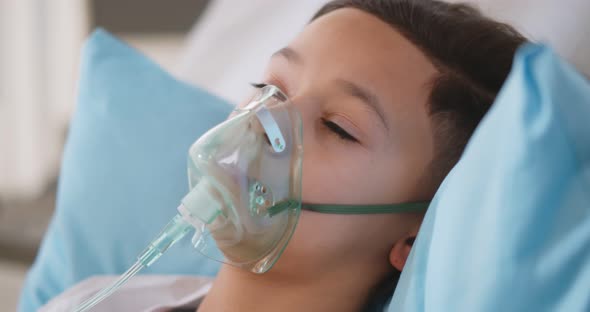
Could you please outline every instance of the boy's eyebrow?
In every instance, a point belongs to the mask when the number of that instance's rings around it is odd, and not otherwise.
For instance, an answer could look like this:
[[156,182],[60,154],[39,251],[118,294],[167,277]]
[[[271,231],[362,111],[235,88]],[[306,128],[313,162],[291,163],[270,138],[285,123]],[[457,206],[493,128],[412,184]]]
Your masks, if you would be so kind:
[[365,104],[378,115],[384,127],[389,131],[389,126],[386,119],[383,111],[378,99],[376,95],[365,88],[353,82],[347,80],[341,79],[337,79],[336,82],[344,92],[348,94],[361,100],[361,102]]
[[[347,80],[341,79],[337,79],[336,82],[339,87],[346,93],[361,100],[361,102],[365,104],[378,115],[384,127],[389,131],[389,126],[384,113],[376,95],[373,93],[357,84]],[[302,64],[304,59],[293,49],[287,46],[273,53],[272,57],[279,56],[285,57],[290,62],[298,64]]]
[[288,61],[299,64],[303,63],[303,61],[301,57],[296,51],[289,47],[285,47],[272,54],[272,57],[278,56],[282,56],[286,58]]

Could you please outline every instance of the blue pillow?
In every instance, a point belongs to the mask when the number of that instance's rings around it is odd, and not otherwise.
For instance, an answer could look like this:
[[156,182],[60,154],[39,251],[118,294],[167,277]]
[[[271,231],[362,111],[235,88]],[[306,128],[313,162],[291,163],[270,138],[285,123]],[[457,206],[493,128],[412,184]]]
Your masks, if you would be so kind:
[[389,308],[389,312],[408,311],[590,311],[590,83],[545,46],[526,45],[518,51],[511,73],[495,103],[474,134],[461,160],[445,180],[428,211]]
[[[88,40],[83,53],[77,110],[72,122],[62,164],[56,210],[35,262],[28,275],[20,300],[19,311],[35,311],[41,305],[79,281],[96,274],[119,274],[128,268],[143,249],[175,213],[181,198],[188,190],[186,167],[188,149],[193,141],[210,128],[225,119],[231,109],[229,105],[214,96],[174,79],[147,58],[102,30],[98,30]],[[216,263],[206,259],[191,247],[189,240],[182,240],[145,273],[214,275],[219,267]]]

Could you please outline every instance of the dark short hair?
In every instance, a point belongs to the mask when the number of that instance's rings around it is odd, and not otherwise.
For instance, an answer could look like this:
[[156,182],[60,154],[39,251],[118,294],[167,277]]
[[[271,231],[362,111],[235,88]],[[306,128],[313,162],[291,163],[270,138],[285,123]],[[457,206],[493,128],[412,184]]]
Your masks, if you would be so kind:
[[466,4],[453,4],[440,1],[426,0],[336,0],[326,4],[313,16],[312,21],[339,8],[356,8],[372,15],[393,27],[423,52],[438,70],[438,75],[432,80],[428,108],[434,131],[435,156],[424,174],[423,182],[433,193],[459,159],[471,135],[493,102],[510,70],[515,50],[527,40],[509,25],[495,21],[484,16],[476,9]]
[[[335,0],[326,4],[314,15],[313,20],[341,8],[355,8],[373,15],[394,28],[423,52],[437,69],[438,73],[431,82],[431,88],[428,103],[428,111],[432,123],[435,152],[434,158],[424,174],[424,183],[434,192],[461,156],[466,145],[473,132],[490,107],[509,73],[515,50],[527,40],[509,25],[497,22],[484,16],[476,9],[466,4],[454,4],[433,0]],[[372,311],[384,306],[396,286],[400,272],[394,271],[376,286],[365,310]]]

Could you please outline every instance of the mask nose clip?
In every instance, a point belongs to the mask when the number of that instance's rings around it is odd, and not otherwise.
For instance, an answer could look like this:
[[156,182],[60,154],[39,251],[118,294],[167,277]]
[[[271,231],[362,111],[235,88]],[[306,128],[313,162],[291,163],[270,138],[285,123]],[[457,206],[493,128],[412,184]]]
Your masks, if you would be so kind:
[[277,123],[270,110],[265,107],[261,107],[256,111],[256,115],[265,132],[265,138],[270,144],[273,149],[275,153],[280,153],[284,151],[286,147],[286,142],[280,128]]

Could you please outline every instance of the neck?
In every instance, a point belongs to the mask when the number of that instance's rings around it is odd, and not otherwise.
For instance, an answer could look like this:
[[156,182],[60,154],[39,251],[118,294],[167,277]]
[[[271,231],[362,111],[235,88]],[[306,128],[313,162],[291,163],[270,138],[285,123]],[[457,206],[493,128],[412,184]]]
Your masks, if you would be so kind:
[[217,276],[212,288],[197,311],[200,312],[223,311],[256,311],[260,312],[273,311],[289,312],[293,311],[337,311],[341,312],[352,311],[360,311],[368,294],[359,290],[364,288],[358,286],[364,282],[349,275],[316,276],[312,279],[301,278],[293,279],[284,275],[274,274],[272,270],[265,274],[259,275],[229,266],[224,265]]

